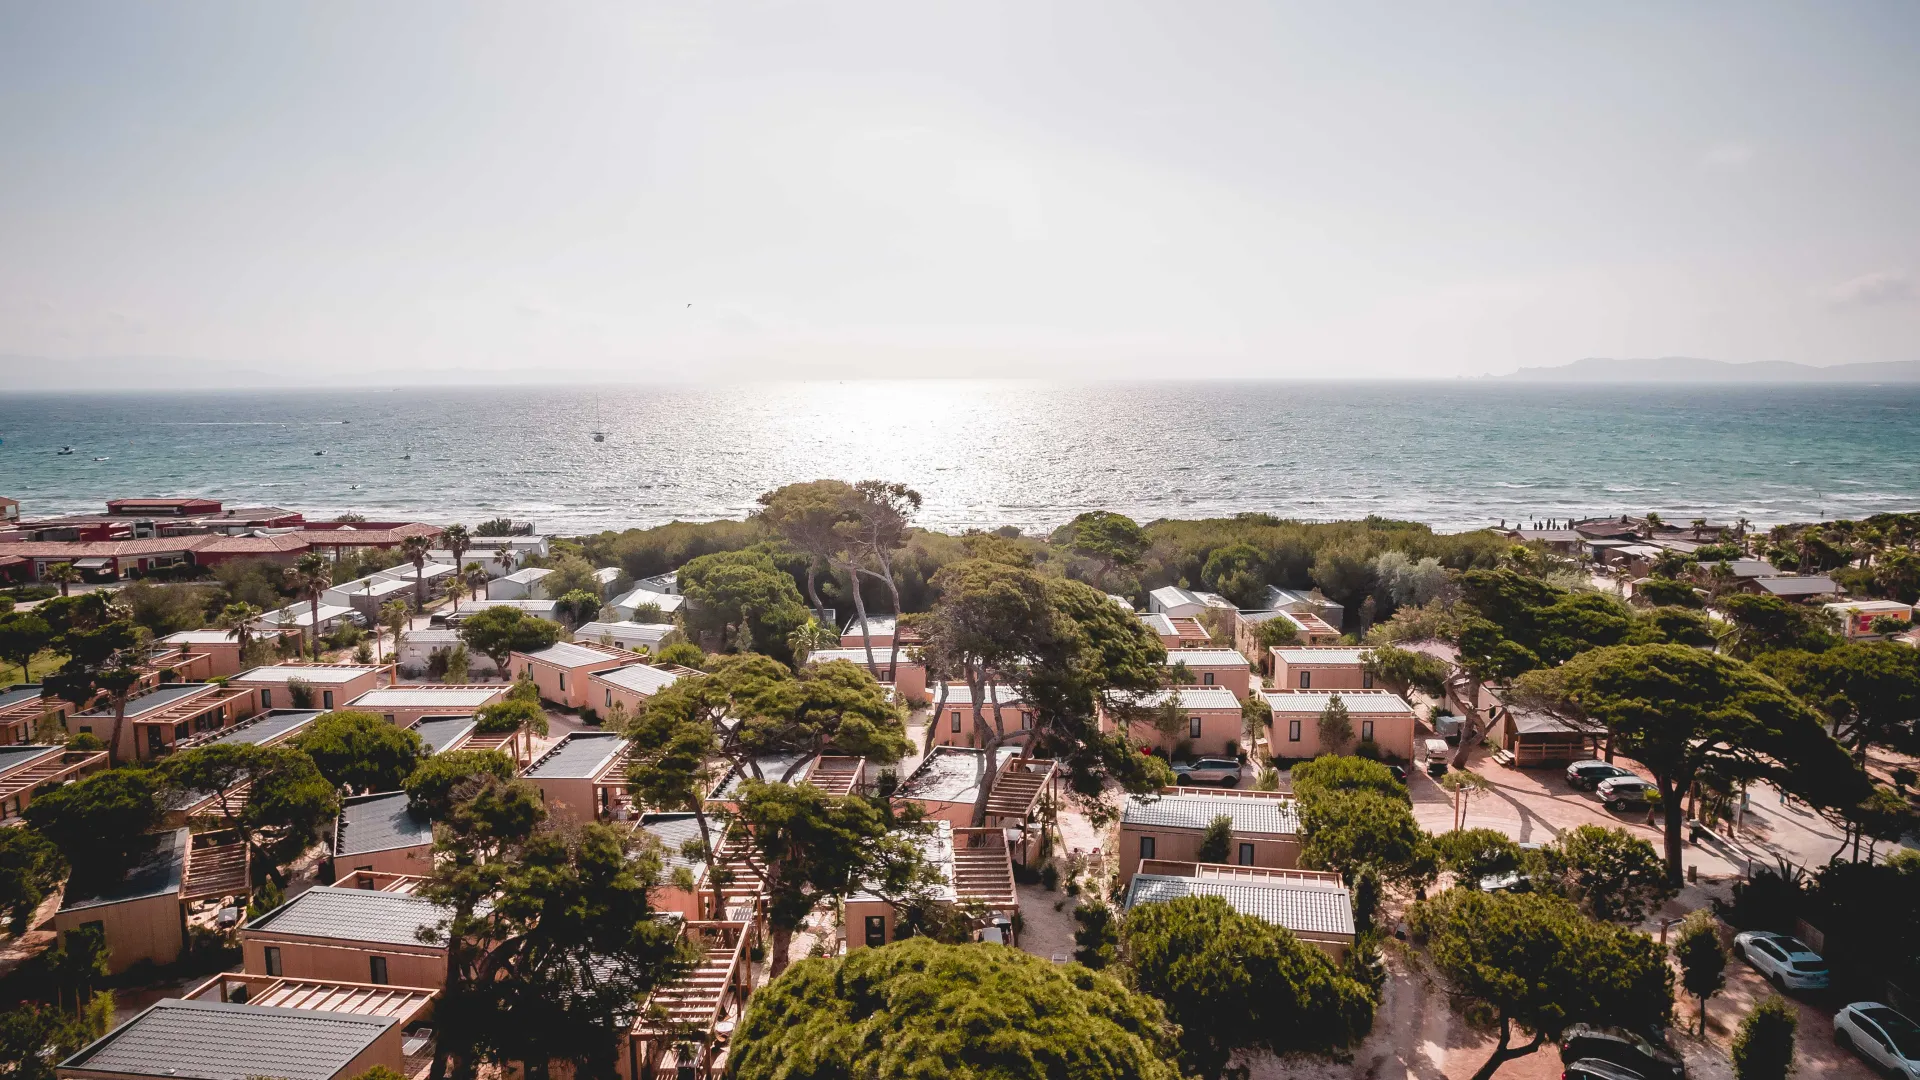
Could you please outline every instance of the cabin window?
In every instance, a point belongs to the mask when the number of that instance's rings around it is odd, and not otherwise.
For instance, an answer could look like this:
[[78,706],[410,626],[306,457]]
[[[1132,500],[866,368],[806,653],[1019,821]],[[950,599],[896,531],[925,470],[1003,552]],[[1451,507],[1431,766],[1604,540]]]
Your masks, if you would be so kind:
[[1155,858],[1155,836],[1141,836],[1140,841],[1140,858],[1144,860]]
[[1023,710],[1021,713],[1021,726],[1023,730],[1028,730],[1032,728],[1033,715],[1031,712]]
[[1371,721],[1362,721],[1361,726],[1361,738],[1366,741],[1372,741],[1374,737],[1375,722]]
[[175,725],[174,733],[176,740],[183,740],[189,737],[191,730],[189,723],[183,723]]
[[1293,720],[1289,722],[1289,741],[1298,743],[1301,739],[1301,731],[1302,723],[1298,720]]
[[1238,847],[1238,864],[1245,866],[1254,865],[1254,845],[1250,843],[1240,843]]
[[1372,689],[1374,685],[1374,676],[1369,672],[1362,672],[1363,689]]
[[609,710],[611,710],[613,703],[612,695],[610,688],[605,693],[605,707]]
[[156,725],[151,725],[147,727],[148,741],[148,747],[150,751],[157,752],[163,749],[165,744],[162,729]]
[[870,947],[879,947],[885,945],[885,916],[873,915],[865,916],[865,944]]
[[1195,715],[1190,717],[1190,738],[1199,738],[1202,734],[1202,720],[1200,716]]
[[962,714],[957,711],[951,713],[951,732],[956,734],[961,731],[962,719]]
[[567,690],[566,683],[566,672],[561,670],[558,674],[558,689],[563,693]]
[[322,701],[323,709],[330,710],[334,709],[334,696],[332,691],[328,690],[322,692]]
[[1215,684],[1215,677],[1213,672],[1204,672],[1202,675],[1202,684],[1210,686]]
[[387,957],[375,955],[369,958],[370,964],[370,982],[376,984],[387,984],[388,978]]
[[271,690],[263,688],[260,692],[261,706],[263,710],[272,708]]
[[280,977],[283,973],[281,951],[280,947],[268,946],[264,949],[266,974],[273,977]]
[[1302,670],[1298,676],[1298,687],[1304,689],[1311,687],[1311,672]]

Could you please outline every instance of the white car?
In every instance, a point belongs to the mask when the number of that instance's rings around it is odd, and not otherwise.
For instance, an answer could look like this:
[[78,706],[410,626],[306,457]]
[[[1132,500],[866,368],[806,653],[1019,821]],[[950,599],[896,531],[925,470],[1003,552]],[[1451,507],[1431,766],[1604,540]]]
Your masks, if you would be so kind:
[[1835,1015],[1833,1024],[1835,1043],[1852,1050],[1873,1064],[1904,1080],[1920,1080],[1920,1027],[1911,1019],[1888,1006],[1872,1002],[1857,1002],[1846,1006]]
[[1751,931],[1738,934],[1734,937],[1735,950],[1767,979],[1783,990],[1807,990],[1826,989],[1829,984],[1829,968],[1824,959],[1796,938],[1770,932]]
[[1173,766],[1177,783],[1183,785],[1193,783],[1212,783],[1227,787],[1237,786],[1242,778],[1242,765],[1237,759],[1223,758],[1203,758],[1191,763],[1181,763]]

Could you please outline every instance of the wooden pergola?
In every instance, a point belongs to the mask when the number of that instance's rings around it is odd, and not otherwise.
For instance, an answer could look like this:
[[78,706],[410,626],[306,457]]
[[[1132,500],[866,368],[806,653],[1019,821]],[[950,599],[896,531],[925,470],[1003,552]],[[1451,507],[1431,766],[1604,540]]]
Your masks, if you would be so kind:
[[629,1036],[628,1065],[633,1080],[676,1080],[689,1074],[703,1079],[721,1076],[725,1069],[728,1044],[751,991],[751,970],[747,950],[753,927],[745,922],[687,921],[684,936],[703,951],[701,960],[690,972],[651,993]]

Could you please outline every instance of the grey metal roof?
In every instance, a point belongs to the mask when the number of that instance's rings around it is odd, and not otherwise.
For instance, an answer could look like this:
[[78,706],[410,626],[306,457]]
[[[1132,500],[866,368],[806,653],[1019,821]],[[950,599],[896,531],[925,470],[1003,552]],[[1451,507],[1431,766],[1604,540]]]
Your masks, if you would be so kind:
[[[992,694],[982,698],[983,707],[996,699],[1001,706],[1020,703],[1024,700],[1016,687],[1003,684],[995,684],[992,689]],[[971,688],[965,683],[946,683],[946,705],[950,707],[955,706],[970,706],[973,700]],[[940,700],[940,691],[937,686],[930,696],[933,701]],[[879,655],[876,649],[876,660]]]
[[615,644],[627,647],[624,643],[652,645],[656,644],[676,628],[670,623],[640,623],[624,620],[586,622],[575,631],[576,640],[600,642],[603,638],[611,638]]
[[656,606],[665,614],[672,614],[684,605],[685,599],[683,595],[666,593],[643,587],[637,587],[620,596],[610,603],[610,607],[623,610],[631,610],[648,605]]
[[1183,663],[1190,667],[1248,667],[1249,663],[1246,657],[1234,649],[1220,648],[1176,649],[1168,654],[1166,664]]
[[293,1080],[331,1080],[400,1020],[396,1018],[185,999],[164,999],[61,1063],[61,1068],[170,1078],[174,1080],[240,1080],[252,1076],[268,1076]]
[[30,744],[11,744],[0,747],[0,777],[49,755],[65,752],[62,746]]
[[[153,710],[164,707],[180,700],[213,688],[213,684],[203,683],[178,683],[163,685],[127,701],[125,716],[132,720]],[[77,716],[90,718],[111,717],[115,714],[111,708],[76,714]]]
[[663,867],[668,872],[683,866],[689,869],[697,880],[705,869],[705,860],[687,859],[682,853],[682,848],[690,841],[698,841],[701,836],[697,815],[690,813],[650,813],[642,815],[638,828],[660,842]]
[[428,900],[407,894],[317,885],[246,925],[248,930],[367,943],[422,946],[418,931],[437,925],[443,912]]
[[[880,616],[869,614],[866,618],[866,637],[892,637],[896,630],[896,619],[892,616]],[[861,636],[860,619],[856,614],[847,624],[842,633],[843,638],[849,635]]]
[[1149,591],[1150,598],[1165,608],[1193,605],[1206,606],[1208,595],[1214,595],[1169,585]]
[[153,850],[120,879],[101,887],[78,892],[70,885],[63,901],[61,911],[72,911],[158,896],[178,893],[182,883],[191,830],[181,828],[169,832],[153,834]]
[[1240,702],[1232,691],[1222,686],[1184,686],[1177,689],[1166,689],[1140,694],[1127,693],[1115,695],[1116,700],[1142,708],[1158,708],[1173,700],[1177,709],[1240,710]]
[[0,691],[0,708],[8,707],[30,699],[41,697],[42,688],[40,684],[17,684]]
[[[986,759],[984,750],[942,745],[935,748],[900,786],[896,793],[898,797],[953,802],[974,802],[978,796]],[[1018,756],[1023,748],[1016,746],[1002,746],[997,753],[996,768],[1004,769],[1007,762]]]
[[[807,658],[809,663],[823,663],[835,660],[846,660],[865,667],[867,652],[862,644],[854,646],[816,650],[808,653]],[[881,644],[875,644],[872,651],[875,663],[883,665],[890,662],[895,650],[893,646]],[[901,649],[899,658],[903,665],[914,663],[911,659],[909,650]]]
[[679,678],[675,674],[644,664],[634,664],[626,667],[594,673],[594,677],[641,694],[652,695],[672,685]]
[[225,732],[207,742],[210,743],[239,743],[262,745],[294,732],[325,713],[320,710],[273,710]]
[[365,674],[380,671],[379,667],[351,665],[335,666],[314,665],[270,665],[251,669],[233,677],[232,683],[251,683],[285,684],[296,679],[317,685],[347,683]]
[[1160,612],[1137,612],[1136,616],[1150,631],[1161,636],[1171,636],[1177,633],[1171,622],[1170,617]]
[[1353,934],[1355,930],[1348,890],[1337,885],[1297,881],[1255,882],[1140,874],[1132,879],[1125,907],[1129,910],[1142,903],[1163,902],[1189,896],[1219,896],[1237,911],[1296,932],[1327,934]]
[[1331,697],[1338,695],[1351,714],[1404,714],[1413,712],[1411,706],[1398,696],[1386,691],[1376,690],[1339,690],[1319,691],[1279,690],[1281,691],[1260,691],[1275,712],[1308,712],[1319,713],[1325,709]]
[[624,746],[624,738],[619,734],[607,732],[576,732],[568,735],[532,765],[523,775],[532,779],[581,779],[594,777]]
[[1277,834],[1297,834],[1300,826],[1297,808],[1291,800],[1203,794],[1130,795],[1123,806],[1121,821],[1127,824],[1204,830],[1217,816],[1226,815],[1233,819],[1235,831]]
[[575,667],[596,663],[604,663],[621,659],[603,651],[568,642],[558,642],[553,645],[536,652],[521,654],[531,659],[563,667]]
[[[779,782],[796,763],[812,760],[812,752],[802,753],[762,754],[753,760],[758,767],[761,779],[768,782]],[[751,770],[743,768],[734,768],[708,798],[725,799],[732,797],[748,779],[752,778]],[[804,768],[796,775],[796,782],[807,774]]]
[[398,685],[368,691],[347,704],[347,708],[420,707],[444,708],[451,710],[462,708],[478,708],[503,695],[509,687],[503,684],[483,687],[416,685]]
[[1763,560],[1736,559],[1727,561],[1728,569],[1737,577],[1742,578],[1774,576],[1780,572],[1770,563]]
[[1363,664],[1371,650],[1363,647],[1340,647],[1336,646],[1318,647],[1282,647],[1273,649],[1273,654],[1291,664]]
[[198,629],[176,632],[157,639],[159,643],[180,644],[221,644],[238,645],[238,641],[229,631],[217,629]]
[[427,816],[411,809],[407,792],[401,791],[357,796],[345,800],[337,822],[334,855],[339,857],[427,845],[433,842],[432,822]]
[[463,735],[473,730],[478,724],[472,716],[452,716],[448,717],[424,717],[409,728],[422,738],[429,753],[437,753],[457,743]]
[[1776,596],[1807,596],[1837,593],[1841,591],[1838,585],[1832,578],[1825,576],[1777,576],[1773,577],[1760,577],[1753,579],[1760,587]]

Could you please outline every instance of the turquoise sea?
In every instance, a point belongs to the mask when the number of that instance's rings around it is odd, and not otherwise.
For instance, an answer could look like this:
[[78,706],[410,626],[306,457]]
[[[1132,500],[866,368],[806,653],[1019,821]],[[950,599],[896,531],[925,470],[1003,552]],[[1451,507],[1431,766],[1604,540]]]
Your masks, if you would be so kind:
[[1376,514],[1420,520],[1448,530],[1539,518],[1657,510],[1669,519],[1746,517],[1763,524],[1920,507],[1920,387],[1520,386],[1488,382],[1099,384],[903,381],[587,388],[415,388],[392,391],[0,393],[0,493],[20,500],[26,516],[91,509],[113,496],[197,494],[239,505],[282,505],[324,518],[350,509],[372,517],[470,521],[507,514],[559,533],[746,515],[762,490],[821,476],[901,479],[925,494],[924,524],[945,529],[1007,525],[1047,529],[1088,508],[1116,509],[1142,520],[1255,511],[1320,521]]

